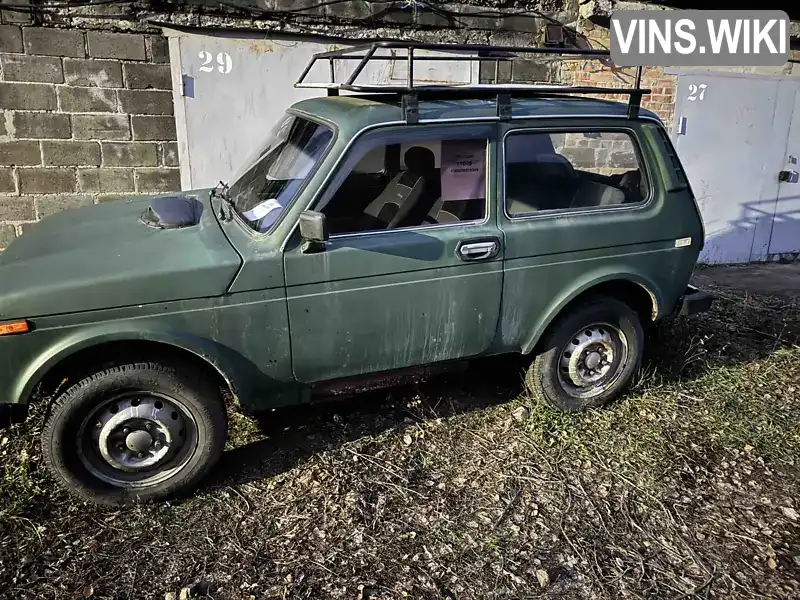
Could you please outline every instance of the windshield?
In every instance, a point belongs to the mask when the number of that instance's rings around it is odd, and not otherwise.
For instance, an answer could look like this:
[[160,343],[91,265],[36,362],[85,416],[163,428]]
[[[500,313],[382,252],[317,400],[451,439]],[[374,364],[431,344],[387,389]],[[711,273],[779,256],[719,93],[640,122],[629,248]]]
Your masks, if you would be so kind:
[[295,197],[300,188],[320,160],[333,135],[332,130],[325,126],[294,115],[288,115],[274,127],[267,144],[250,163],[229,189],[228,195],[234,208],[253,229],[259,232],[267,232]]

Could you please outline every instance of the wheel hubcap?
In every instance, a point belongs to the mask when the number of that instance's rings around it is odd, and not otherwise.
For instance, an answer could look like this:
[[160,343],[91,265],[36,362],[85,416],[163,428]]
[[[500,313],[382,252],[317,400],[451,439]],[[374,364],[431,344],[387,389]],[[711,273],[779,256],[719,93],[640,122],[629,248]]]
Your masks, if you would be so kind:
[[601,393],[615,382],[627,360],[627,342],[625,336],[617,327],[607,324],[592,324],[575,333],[562,350],[559,361],[559,379],[564,389],[573,396],[588,397]]
[[155,483],[162,480],[184,465],[191,449],[187,439],[193,437],[194,427],[193,420],[177,401],[149,394],[129,394],[106,401],[91,413],[82,426],[79,454],[84,466],[97,477],[111,484],[124,487]]
[[145,431],[140,430],[130,433],[126,438],[125,445],[132,451],[137,453],[149,450],[153,443],[153,438]]
[[597,368],[603,361],[603,356],[598,352],[589,352],[584,361],[585,366],[590,370]]

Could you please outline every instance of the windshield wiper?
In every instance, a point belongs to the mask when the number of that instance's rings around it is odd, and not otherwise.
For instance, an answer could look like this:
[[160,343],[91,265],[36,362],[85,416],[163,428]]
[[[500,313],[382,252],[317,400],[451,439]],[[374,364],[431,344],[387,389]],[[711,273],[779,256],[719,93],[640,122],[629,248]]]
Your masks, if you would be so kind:
[[[219,182],[211,192],[212,197],[220,197],[223,201],[220,205],[220,219],[224,221],[230,221],[233,217],[234,206],[229,194],[229,185],[222,181]],[[226,205],[228,209],[228,215],[225,214],[225,209]]]

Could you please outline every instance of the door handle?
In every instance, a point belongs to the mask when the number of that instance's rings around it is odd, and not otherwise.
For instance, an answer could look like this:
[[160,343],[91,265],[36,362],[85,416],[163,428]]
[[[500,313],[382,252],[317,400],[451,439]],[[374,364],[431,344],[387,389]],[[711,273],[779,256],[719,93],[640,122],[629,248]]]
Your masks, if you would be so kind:
[[784,170],[779,172],[779,182],[797,183],[800,178],[798,172],[794,170]]
[[492,240],[488,241],[484,241],[467,243],[463,243],[459,246],[458,253],[462,260],[481,260],[493,257],[499,252],[499,242]]

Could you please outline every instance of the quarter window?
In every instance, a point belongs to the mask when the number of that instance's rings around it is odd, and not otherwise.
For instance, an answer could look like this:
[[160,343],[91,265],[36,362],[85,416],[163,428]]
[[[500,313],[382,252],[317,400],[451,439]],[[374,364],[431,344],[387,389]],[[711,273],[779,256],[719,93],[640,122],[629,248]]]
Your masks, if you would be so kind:
[[522,132],[508,134],[505,144],[505,175],[506,209],[510,217],[526,216],[546,211],[573,211],[643,203],[650,192],[637,148],[630,134],[618,131],[571,131],[566,132]]
[[488,140],[479,138],[464,139],[412,140],[388,144],[384,143],[361,148],[358,155],[352,158],[356,162],[334,194],[321,210],[326,216],[330,233],[339,234],[430,226],[482,220],[486,216],[487,150]]

